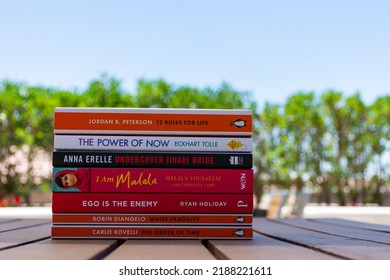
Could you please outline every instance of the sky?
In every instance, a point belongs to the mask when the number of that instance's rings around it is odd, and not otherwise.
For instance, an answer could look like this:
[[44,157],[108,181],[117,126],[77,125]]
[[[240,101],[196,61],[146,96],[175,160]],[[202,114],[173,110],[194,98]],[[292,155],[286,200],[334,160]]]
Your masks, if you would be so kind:
[[138,79],[163,79],[176,86],[210,87],[217,88],[225,81],[236,90],[250,92],[254,101],[261,105],[265,103],[284,103],[289,96],[300,91],[320,94],[329,89],[340,91],[347,96],[359,92],[365,102],[372,103],[377,97],[390,94],[390,1],[334,0],[276,0],[272,1],[252,0],[233,1],[229,0],[133,0],[80,0],[76,1],[40,0],[0,0],[0,79],[71,90],[84,90],[89,82],[100,77],[104,73],[120,80],[125,91],[135,92]]

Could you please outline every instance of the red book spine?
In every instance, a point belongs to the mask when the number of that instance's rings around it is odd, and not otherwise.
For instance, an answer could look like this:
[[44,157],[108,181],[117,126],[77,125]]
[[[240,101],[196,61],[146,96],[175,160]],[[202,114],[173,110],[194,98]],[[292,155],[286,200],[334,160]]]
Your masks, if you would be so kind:
[[90,224],[107,225],[111,224],[154,225],[161,225],[165,224],[174,225],[217,225],[215,224],[224,225],[251,225],[253,221],[253,214],[171,214],[127,214],[105,213],[92,213],[88,214],[80,213],[53,213],[52,218],[53,224]]
[[253,213],[253,194],[201,194],[197,193],[187,194],[179,194],[165,193],[161,194],[137,193],[132,194],[126,193],[68,193],[54,192],[52,195],[52,211],[55,213],[61,212],[74,213],[166,213],[225,213],[223,214],[232,213],[239,214],[244,213],[249,214]]
[[140,238],[167,239],[246,239],[253,239],[253,231],[252,227],[219,227],[193,226],[187,227],[183,226],[177,227],[166,226],[162,227],[144,226],[133,226],[129,227],[125,226],[65,226],[53,225],[51,234],[52,238],[72,238],[105,239],[136,239]]
[[[53,170],[53,183],[52,188],[53,192],[94,192],[99,193],[103,192],[116,193],[163,193],[167,192],[172,193],[244,193],[253,194],[253,178],[254,174],[252,169],[201,169],[159,168],[55,168]],[[64,183],[66,187],[59,187]],[[64,175],[68,176],[61,179]]]

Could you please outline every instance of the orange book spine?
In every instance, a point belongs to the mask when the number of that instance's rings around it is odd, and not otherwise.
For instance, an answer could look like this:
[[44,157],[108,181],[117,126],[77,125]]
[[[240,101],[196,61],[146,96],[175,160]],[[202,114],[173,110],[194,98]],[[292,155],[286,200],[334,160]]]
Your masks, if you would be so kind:
[[144,110],[140,112],[131,110],[128,112],[121,110],[117,112],[113,110],[109,111],[99,111],[88,110],[84,111],[55,111],[54,116],[54,130],[55,134],[131,134],[178,135],[223,135],[252,136],[252,115],[251,111],[232,111],[220,112],[214,115],[211,110],[204,113],[196,113],[190,110],[173,111],[150,111]]
[[187,227],[183,226],[177,227],[166,226],[162,227],[134,226],[130,227],[122,226],[66,226],[52,225],[51,237],[54,239],[67,239],[71,238],[78,239],[143,239],[151,238],[156,239],[252,239],[253,235],[252,227],[219,227],[193,226]]
[[116,224],[138,224],[149,225],[166,224],[175,225],[173,224],[182,225],[213,225],[217,224],[222,225],[251,225],[253,221],[253,214],[235,214],[237,215],[229,214],[213,214],[202,215],[200,214],[187,214],[189,215],[181,214],[115,214],[97,213],[85,214],[53,213],[52,216],[52,222],[55,224],[97,224],[101,225]]

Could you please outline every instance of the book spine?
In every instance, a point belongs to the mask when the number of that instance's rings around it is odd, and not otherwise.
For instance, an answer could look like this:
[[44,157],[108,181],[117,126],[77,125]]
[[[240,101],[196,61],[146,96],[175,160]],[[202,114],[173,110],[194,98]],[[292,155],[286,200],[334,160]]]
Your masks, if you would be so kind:
[[248,153],[234,154],[236,153],[216,153],[212,154],[208,153],[144,153],[97,151],[66,151],[53,151],[53,166],[58,167],[115,167],[138,168],[194,168],[235,169],[248,169],[252,168],[252,154]]
[[52,195],[52,213],[126,213],[131,214],[135,213],[184,214],[227,214],[231,213],[238,214],[253,214],[253,194],[208,194],[208,195],[196,193],[186,194],[177,194],[167,193],[163,194],[133,193],[68,193],[54,192]]
[[53,224],[62,224],[66,225],[73,224],[98,224],[102,225],[115,224],[124,224],[128,225],[132,224],[137,225],[162,225],[166,224],[173,225],[251,225],[253,221],[253,215],[251,214],[192,214],[127,214],[105,213],[93,213],[89,214],[73,213],[75,214],[67,213],[52,213],[52,220]]
[[138,135],[143,134],[166,135],[223,135],[252,136],[252,115],[251,111],[245,111],[233,114],[228,111],[223,114],[215,114],[210,111],[204,111],[195,113],[191,110],[173,111],[156,111],[146,110],[141,113],[138,111],[121,111],[117,110],[105,111],[94,110],[74,111],[64,111],[56,110],[54,114],[54,134],[134,134]]
[[240,227],[234,226],[226,227],[220,226],[216,227],[198,226],[160,226],[158,227],[148,226],[76,226],[52,225],[51,234],[52,238],[91,238],[102,239],[106,238],[125,239],[151,238],[156,239],[236,239],[253,239],[253,230],[251,226],[245,227]]
[[180,193],[253,193],[253,182],[254,178],[253,169],[210,169],[154,168],[63,168],[53,167],[52,192],[93,192],[100,193],[104,192],[119,193]]
[[59,150],[100,150],[139,151],[156,151],[165,152],[169,151],[178,152],[188,151],[207,152],[235,152],[240,153],[242,152],[249,153],[253,152],[253,141],[252,137],[186,137],[152,136],[122,136],[108,135],[104,136],[100,135],[57,135],[54,135],[54,149]]

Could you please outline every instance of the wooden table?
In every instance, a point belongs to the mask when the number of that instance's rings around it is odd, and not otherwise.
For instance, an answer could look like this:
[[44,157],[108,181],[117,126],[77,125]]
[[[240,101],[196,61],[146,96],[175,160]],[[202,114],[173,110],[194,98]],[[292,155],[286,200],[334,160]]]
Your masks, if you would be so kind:
[[0,259],[5,260],[58,260],[67,259],[71,260],[92,259],[131,260],[129,259],[144,260],[158,259],[163,260],[190,260],[194,259],[201,260],[229,259],[240,260],[321,260],[335,259],[390,260],[390,226],[357,222],[339,219],[306,219],[296,218],[271,220],[256,217],[254,223],[254,240],[52,240],[50,237],[51,219],[43,219],[0,218]]

